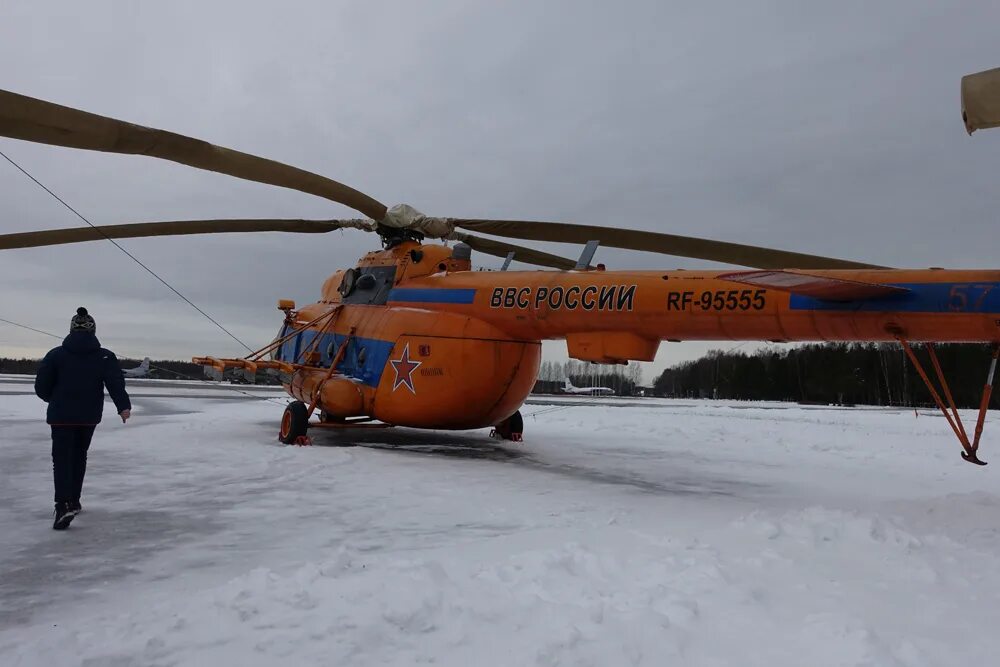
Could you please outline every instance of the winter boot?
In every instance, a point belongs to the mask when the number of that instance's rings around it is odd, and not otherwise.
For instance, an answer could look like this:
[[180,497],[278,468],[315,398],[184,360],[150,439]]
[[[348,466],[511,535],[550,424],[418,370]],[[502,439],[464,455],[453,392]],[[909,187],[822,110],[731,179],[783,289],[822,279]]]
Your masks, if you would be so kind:
[[74,512],[70,510],[69,503],[56,503],[55,505],[53,527],[54,530],[64,530],[69,527],[70,524],[75,516]]

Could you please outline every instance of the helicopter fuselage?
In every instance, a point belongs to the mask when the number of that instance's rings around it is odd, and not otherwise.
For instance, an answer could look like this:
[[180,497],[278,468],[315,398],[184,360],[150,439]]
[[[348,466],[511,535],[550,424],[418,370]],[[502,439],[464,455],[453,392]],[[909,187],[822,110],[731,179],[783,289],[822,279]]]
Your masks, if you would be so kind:
[[602,363],[653,360],[661,341],[913,341],[1000,342],[1000,271],[938,270],[850,270],[755,272],[711,271],[472,271],[467,257],[455,257],[450,247],[405,242],[393,248],[367,254],[355,269],[337,272],[325,282],[321,300],[288,314],[280,335],[286,338],[273,358],[297,366],[285,385],[291,396],[316,405],[329,420],[370,417],[390,424],[439,429],[469,429],[497,424],[518,409],[535,384],[544,339],[565,339],[572,358]]

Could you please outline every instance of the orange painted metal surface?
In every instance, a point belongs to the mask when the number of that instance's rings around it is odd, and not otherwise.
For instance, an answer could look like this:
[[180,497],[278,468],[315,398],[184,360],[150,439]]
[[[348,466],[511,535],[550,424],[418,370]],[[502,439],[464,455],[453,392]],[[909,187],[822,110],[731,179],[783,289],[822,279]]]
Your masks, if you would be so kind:
[[695,271],[471,272],[423,278],[406,283],[407,288],[475,290],[472,304],[436,303],[434,309],[472,315],[523,338],[560,339],[574,332],[627,332],[653,340],[894,341],[901,331],[912,341],[992,342],[1000,340],[1000,271],[882,270],[809,272],[848,280],[894,285],[916,285],[913,291],[898,297],[849,301],[826,301],[777,290],[751,287],[717,278],[722,272]]
[[[748,278],[775,286],[748,283],[747,271],[471,271],[469,259],[453,257],[451,247],[404,242],[391,249],[367,254],[353,270],[336,272],[325,281],[319,301],[288,313],[272,364],[281,368],[295,367],[285,386],[291,395],[337,419],[369,417],[393,424],[427,428],[464,429],[494,425],[518,410],[534,384],[540,359],[540,340],[565,339],[571,357],[607,363],[653,359],[661,341],[865,341],[1000,342],[1000,270],[854,270],[782,272]],[[368,288],[372,298],[358,298]]]

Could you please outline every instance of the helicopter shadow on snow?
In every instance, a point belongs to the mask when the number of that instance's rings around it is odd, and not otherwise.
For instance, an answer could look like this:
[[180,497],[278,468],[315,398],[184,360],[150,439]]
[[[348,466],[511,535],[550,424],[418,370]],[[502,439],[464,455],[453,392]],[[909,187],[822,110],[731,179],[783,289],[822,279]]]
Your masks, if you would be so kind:
[[550,457],[551,452],[542,453],[532,450],[530,443],[521,444],[503,443],[490,439],[484,434],[474,434],[397,428],[339,431],[321,431],[314,429],[311,435],[313,447],[359,447],[402,456],[434,457],[451,460],[456,459],[514,465],[538,472],[598,484],[606,484],[658,495],[688,496],[743,497],[758,496],[767,489],[768,485],[719,474],[679,462],[674,466],[649,470],[632,470],[615,467],[612,459],[607,467],[600,466],[600,457],[592,459],[594,466],[578,460],[560,460]]
[[312,429],[310,436],[314,446],[345,447],[361,447],[388,451],[403,454],[504,462],[524,458],[526,451],[515,449],[515,445],[506,446],[483,435],[478,435],[436,431],[425,431],[395,427],[371,429],[352,429],[341,431]]

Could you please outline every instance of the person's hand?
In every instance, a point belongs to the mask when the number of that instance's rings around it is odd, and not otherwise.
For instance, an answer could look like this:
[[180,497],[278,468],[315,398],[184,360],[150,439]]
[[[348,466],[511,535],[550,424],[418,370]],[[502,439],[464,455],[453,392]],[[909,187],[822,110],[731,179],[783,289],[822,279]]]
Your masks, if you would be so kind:
[[119,415],[121,417],[123,424],[130,418],[130,409],[127,409],[120,412]]

